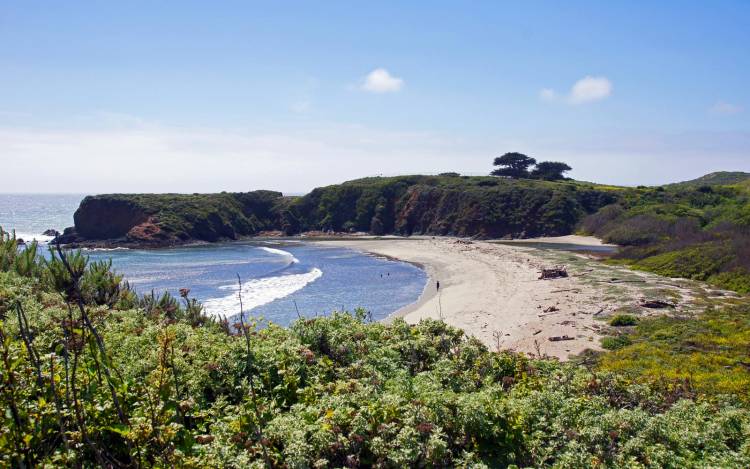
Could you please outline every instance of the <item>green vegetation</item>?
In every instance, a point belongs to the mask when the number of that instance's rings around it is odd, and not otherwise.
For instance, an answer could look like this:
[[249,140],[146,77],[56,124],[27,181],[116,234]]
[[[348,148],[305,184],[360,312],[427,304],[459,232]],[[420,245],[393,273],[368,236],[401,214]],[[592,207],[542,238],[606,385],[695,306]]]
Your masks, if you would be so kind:
[[191,195],[165,194],[103,195],[84,198],[75,216],[76,230],[69,230],[61,237],[64,243],[94,240],[164,245],[195,240],[213,241],[257,234],[266,230],[279,230],[287,234],[318,230],[363,231],[379,234],[395,233],[404,235],[423,234],[492,237],[515,236],[560,235],[570,233],[583,217],[616,200],[611,190],[588,184],[569,181],[514,180],[491,177],[471,177],[448,173],[441,176],[410,176],[366,178],[316,189],[302,197],[284,197],[279,193],[264,191],[245,193],[200,194]]
[[587,217],[582,224],[583,231],[602,237],[606,241],[625,246],[615,258],[626,261],[636,268],[671,277],[680,277],[703,281],[742,293],[750,293],[750,186],[741,184],[735,186],[681,185],[651,188],[630,189],[620,192],[618,201]]
[[617,314],[610,319],[609,324],[614,327],[633,326],[638,323],[638,318],[632,315],[626,314]]
[[283,199],[281,193],[268,191],[256,191],[245,193],[196,194],[114,194],[85,197],[74,216],[76,231],[67,230],[63,237],[63,242],[77,241],[78,236],[84,240],[109,240],[113,239],[136,242],[151,242],[163,244],[170,244],[191,240],[215,241],[221,239],[235,239],[240,236],[252,235],[262,230],[274,228],[277,220],[276,207]]
[[750,306],[744,304],[733,307],[715,308],[696,318],[661,317],[639,321],[634,333],[627,336],[632,345],[622,346],[615,352],[601,356],[602,369],[622,374],[632,379],[644,379],[656,382],[662,380],[666,383],[682,381],[687,381],[695,392],[714,394],[734,394],[746,401],[750,401],[750,315]]
[[[137,297],[105,263],[89,264],[81,253],[54,254],[47,262],[19,248],[12,237],[3,236],[0,254],[0,407],[0,466],[279,467],[591,467],[747,467],[750,463],[750,412],[741,399],[718,395],[719,390],[747,398],[747,375],[741,381],[741,356],[747,352],[749,326],[747,309],[714,314],[704,327],[691,322],[660,327],[656,322],[640,321],[634,343],[603,359],[605,372],[506,352],[495,352],[439,321],[425,321],[413,327],[398,319],[389,325],[368,322],[363,312],[298,320],[288,330],[272,325],[262,328],[244,322],[234,327],[205,317],[186,289],[179,300],[168,295]],[[643,380],[640,371],[657,362],[648,358],[628,366],[628,351],[644,343],[649,327],[661,336],[649,339],[676,357],[667,366],[686,367],[679,362],[698,336],[705,338],[701,352],[709,358],[699,362],[707,376],[717,376],[727,362],[715,357],[733,357],[731,376],[738,384],[709,386],[710,379],[696,391],[681,373],[665,368],[666,379]]]
[[[564,173],[573,170],[570,166],[565,163],[559,162],[541,162],[537,163],[535,159],[523,154],[516,152],[510,152],[494,159],[493,165],[499,167],[492,171],[491,175],[511,178],[516,179],[538,179],[550,181],[556,181],[565,179]],[[536,165],[532,171],[529,171],[529,167]]]
[[515,237],[569,234],[584,216],[617,199],[612,191],[601,189],[595,185],[569,181],[553,182],[534,180],[517,180],[492,177],[444,176],[401,176],[385,178],[366,178],[316,189],[306,196],[291,201],[284,211],[282,223],[286,232],[296,232],[308,230],[367,231],[376,234],[394,233],[404,235],[421,234],[496,237],[513,236]]
[[[405,235],[420,234],[493,238],[567,235],[578,230],[601,237],[606,241],[625,246],[612,260],[670,277],[685,277],[743,293],[750,293],[750,182],[744,173],[715,173],[694,181],[663,187],[620,188],[560,179],[567,165],[547,162],[537,164],[538,177],[549,180],[459,176],[458,172],[434,176],[371,177],[319,188],[302,197],[284,197],[281,193],[267,191],[194,195],[166,194],[103,195],[85,198],[75,215],[76,230],[67,230],[60,240],[65,243],[98,240],[154,246],[169,245],[197,240],[214,241],[254,235],[271,230],[292,234],[310,231],[362,232]],[[527,170],[536,160],[516,153],[497,158],[504,167],[531,177]]]
[[683,186],[696,187],[718,185],[732,185],[744,182],[750,180],[750,173],[742,172],[715,172],[700,177],[696,179],[682,182],[670,185],[671,186]]
[[551,181],[561,180],[565,178],[564,173],[573,170],[570,166],[565,163],[559,162],[541,162],[536,165],[535,169],[531,172],[530,176],[535,179],[541,179]]
[[601,345],[604,349],[609,350],[617,350],[631,344],[632,342],[628,335],[623,334],[621,335],[611,336],[605,337],[601,339]]
[[519,178],[529,178],[530,174],[528,168],[536,164],[536,160],[521,153],[515,152],[510,152],[494,159],[493,165],[500,167],[494,170],[490,173],[495,176],[500,176],[518,179]]

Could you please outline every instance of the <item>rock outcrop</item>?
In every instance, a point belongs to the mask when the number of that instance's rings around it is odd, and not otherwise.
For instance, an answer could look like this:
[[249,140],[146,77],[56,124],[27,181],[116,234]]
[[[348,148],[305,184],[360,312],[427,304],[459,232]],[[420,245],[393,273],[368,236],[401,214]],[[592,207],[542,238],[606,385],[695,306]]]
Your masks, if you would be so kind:
[[236,239],[243,236],[251,236],[262,230],[273,229],[278,223],[274,206],[283,198],[281,193],[268,191],[258,191],[250,193],[187,194],[112,194],[85,197],[74,215],[75,226],[66,229],[57,239],[64,244],[110,246],[115,245],[147,247],[159,247],[198,241],[211,242]]

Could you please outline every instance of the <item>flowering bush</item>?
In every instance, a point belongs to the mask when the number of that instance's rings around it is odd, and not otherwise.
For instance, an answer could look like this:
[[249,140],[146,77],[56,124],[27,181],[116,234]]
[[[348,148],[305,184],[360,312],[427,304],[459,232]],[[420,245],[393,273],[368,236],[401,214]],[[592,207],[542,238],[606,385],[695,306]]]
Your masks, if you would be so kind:
[[[26,277],[10,267],[0,274],[0,406],[7,411],[0,414],[0,466],[163,467],[551,467],[748,467],[750,463],[750,413],[744,405],[726,398],[705,399],[679,382],[669,388],[635,383],[623,373],[593,372],[579,365],[537,360],[507,352],[495,352],[440,321],[424,321],[414,327],[398,319],[391,324],[371,323],[362,311],[299,320],[289,328],[248,324],[234,329],[206,318],[185,290],[183,300],[133,299],[125,288],[125,302],[117,295],[105,265],[90,266],[72,255],[78,270],[67,271],[59,255],[39,269],[39,276]],[[83,295],[76,278],[87,286]]]

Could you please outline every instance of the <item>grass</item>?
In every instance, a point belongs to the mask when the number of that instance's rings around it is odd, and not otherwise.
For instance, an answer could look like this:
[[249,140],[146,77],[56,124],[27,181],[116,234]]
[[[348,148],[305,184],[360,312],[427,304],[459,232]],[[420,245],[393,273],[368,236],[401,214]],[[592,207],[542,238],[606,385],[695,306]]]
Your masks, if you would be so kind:
[[695,390],[711,395],[726,394],[735,394],[746,400],[750,398],[750,306],[745,301],[743,305],[713,308],[694,318],[660,317],[640,320],[633,333],[628,336],[632,343],[613,347],[616,351],[602,355],[600,361],[600,369],[624,374],[635,381],[688,380]]
[[627,335],[618,335],[616,336],[609,336],[601,338],[601,345],[604,349],[609,350],[618,350],[633,343]]

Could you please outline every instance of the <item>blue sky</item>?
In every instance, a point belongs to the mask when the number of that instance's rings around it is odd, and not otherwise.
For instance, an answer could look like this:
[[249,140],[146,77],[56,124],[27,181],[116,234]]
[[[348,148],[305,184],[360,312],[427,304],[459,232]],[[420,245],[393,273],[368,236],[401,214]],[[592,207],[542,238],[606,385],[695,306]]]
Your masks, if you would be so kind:
[[525,2],[521,5],[480,2],[1,2],[0,7],[0,160],[10,174],[33,170],[34,181],[10,179],[0,191],[89,192],[175,191],[186,192],[269,188],[295,192],[360,176],[453,170],[473,174],[489,171],[492,158],[507,151],[522,151],[541,160],[564,160],[574,167],[575,178],[621,184],[653,184],[691,178],[713,170],[750,170],[750,2]]

